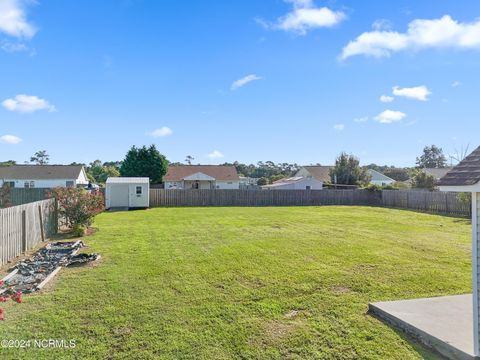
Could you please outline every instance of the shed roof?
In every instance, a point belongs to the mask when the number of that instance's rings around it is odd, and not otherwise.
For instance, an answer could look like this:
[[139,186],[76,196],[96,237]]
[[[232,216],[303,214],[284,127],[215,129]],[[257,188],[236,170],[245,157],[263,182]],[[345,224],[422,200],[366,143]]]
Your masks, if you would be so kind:
[[146,183],[148,184],[150,180],[148,177],[109,177],[106,182],[108,184],[123,184],[142,183],[142,184]]
[[304,168],[316,179],[325,183],[331,182],[330,171],[330,169],[334,168],[334,166],[305,166],[302,168]]
[[480,180],[480,147],[475,150],[450,171],[440,180],[439,185],[442,186],[464,186],[473,185],[477,184]]
[[4,166],[0,167],[0,179],[15,180],[17,179],[22,180],[40,180],[63,179],[77,179],[83,170],[83,165],[14,165],[12,166]]
[[235,167],[233,166],[211,165],[179,165],[177,166],[170,166],[167,173],[162,180],[167,181],[181,181],[185,178],[197,173],[202,173],[211,177],[217,180],[224,181],[239,181],[239,176]]

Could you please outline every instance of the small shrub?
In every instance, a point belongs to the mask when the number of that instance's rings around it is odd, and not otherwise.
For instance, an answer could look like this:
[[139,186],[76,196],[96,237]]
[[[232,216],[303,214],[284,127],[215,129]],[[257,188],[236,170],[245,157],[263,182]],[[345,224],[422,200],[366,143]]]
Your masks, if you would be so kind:
[[86,232],[86,227],[82,225],[77,224],[75,225],[74,225],[72,229],[72,233],[74,237],[81,237],[85,236]]
[[82,234],[78,236],[83,236],[87,227],[91,225],[95,216],[104,210],[104,199],[102,193],[98,192],[91,193],[81,188],[56,188],[51,191],[50,196],[56,199],[58,204],[58,208],[59,218],[66,227],[73,230],[77,234]]
[[471,200],[471,193],[461,192],[456,195],[458,196],[456,196],[459,201],[465,204],[469,204]]
[[369,183],[370,184],[365,185],[363,188],[363,189],[374,192],[375,191],[381,191],[382,189],[382,187],[378,185]]
[[11,199],[11,192],[10,185],[6,183],[4,183],[0,189],[0,208],[3,207],[7,207],[11,206],[10,197]]
[[383,185],[383,186],[370,183],[363,187],[363,189],[368,190],[373,192],[373,191],[392,190],[398,190],[398,187],[395,186],[390,184],[391,185]]
[[432,191],[435,189],[436,185],[436,181],[434,177],[418,169],[412,179],[412,188],[428,189],[428,190]]

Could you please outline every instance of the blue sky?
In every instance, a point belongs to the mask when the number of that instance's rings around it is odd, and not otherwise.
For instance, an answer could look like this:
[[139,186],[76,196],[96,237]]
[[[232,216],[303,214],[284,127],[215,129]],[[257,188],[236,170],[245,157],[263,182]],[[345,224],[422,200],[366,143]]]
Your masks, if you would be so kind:
[[448,153],[469,144],[471,150],[479,145],[478,136],[480,129],[478,98],[480,91],[480,3],[476,1],[377,1],[245,0],[217,1],[92,0],[76,1],[52,0],[0,0],[0,160],[14,159],[23,164],[36,150],[47,149],[53,163],[121,160],[131,145],[155,144],[171,161],[183,161],[186,155],[194,155],[196,163],[247,162],[265,161],[330,164],[341,151],[353,153],[366,163],[412,166],[424,146],[437,143]]

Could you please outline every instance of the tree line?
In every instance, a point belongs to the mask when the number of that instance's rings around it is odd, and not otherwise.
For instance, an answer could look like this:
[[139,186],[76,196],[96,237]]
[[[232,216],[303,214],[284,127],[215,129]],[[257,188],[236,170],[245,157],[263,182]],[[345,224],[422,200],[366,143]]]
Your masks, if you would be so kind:
[[[336,158],[335,163],[330,172],[331,182],[339,184],[365,186],[371,180],[367,169],[372,169],[378,171],[400,183],[410,180],[413,187],[430,188],[435,187],[435,179],[419,169],[426,168],[444,168],[448,166],[447,159],[442,149],[434,145],[424,147],[422,152],[416,159],[416,168],[406,168],[383,165],[371,164],[364,166],[360,166],[360,159],[352,154],[342,153]],[[71,163],[71,165],[81,165],[85,166],[89,181],[96,183],[105,183],[107,178],[116,176],[149,177],[153,184],[161,183],[163,178],[167,171],[169,166],[185,165],[181,163],[170,163],[164,155],[159,152],[155,145],[139,147],[132,146],[122,161],[113,161],[103,162],[97,159],[89,164]],[[255,164],[246,164],[236,161],[235,162],[221,164],[235,167],[238,173],[242,176],[259,179],[259,185],[266,185],[280,179],[293,176],[302,167],[295,163],[276,163],[272,161],[261,161]],[[49,163],[50,157],[46,150],[39,150],[31,158],[29,163],[44,165]],[[17,164],[12,160],[0,162],[0,166],[8,166]],[[191,165],[194,159],[192,156],[188,155],[185,160],[186,164]]]

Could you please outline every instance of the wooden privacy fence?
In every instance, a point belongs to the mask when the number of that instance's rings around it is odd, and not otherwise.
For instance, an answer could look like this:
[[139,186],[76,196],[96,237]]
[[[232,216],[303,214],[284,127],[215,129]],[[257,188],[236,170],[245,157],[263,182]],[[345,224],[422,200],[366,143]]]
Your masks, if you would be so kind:
[[48,189],[40,188],[11,188],[8,193],[7,199],[0,198],[0,208],[7,206],[5,205],[11,206],[15,206],[42,200],[47,199],[48,195]]
[[367,190],[252,190],[176,190],[150,189],[150,207],[157,207],[209,206],[299,206],[332,205],[381,205],[381,195]]
[[466,202],[459,200],[458,193],[452,192],[408,191],[384,190],[382,193],[382,200],[383,206],[388,207],[409,209],[437,213],[466,216],[471,216],[471,200]]
[[471,212],[471,206],[469,202],[463,202],[457,198],[457,193],[403,190],[386,190],[379,192],[364,190],[176,190],[150,189],[150,207],[157,207],[217,206],[310,206],[333,205],[356,205],[379,206],[408,209],[455,215],[469,216]]
[[57,232],[58,223],[55,199],[49,199],[12,207],[4,209],[0,209],[0,265],[4,264],[8,261],[17,256],[32,248],[39,243],[49,238]]

